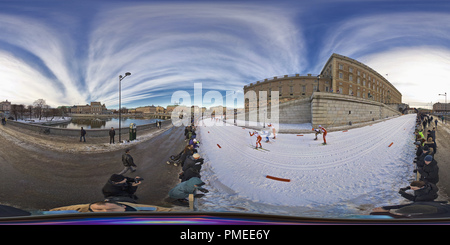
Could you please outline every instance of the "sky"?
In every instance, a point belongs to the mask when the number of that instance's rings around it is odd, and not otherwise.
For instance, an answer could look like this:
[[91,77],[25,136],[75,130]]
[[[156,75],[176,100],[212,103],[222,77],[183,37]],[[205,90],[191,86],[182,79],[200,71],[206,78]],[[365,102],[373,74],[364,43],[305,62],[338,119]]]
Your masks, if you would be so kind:
[[[128,108],[151,105],[166,106],[180,101],[173,97],[175,91],[187,91],[194,103],[194,83],[201,84],[203,94],[209,91],[219,91],[224,97],[227,91],[242,91],[244,86],[262,79],[288,74],[318,74],[330,56],[336,53],[355,59],[369,66],[387,78],[403,95],[403,101],[413,107],[428,107],[437,102],[445,103],[445,97],[439,95],[450,91],[450,1],[444,1],[321,0],[235,1],[196,1],[64,0],[0,0],[0,101],[8,100],[15,104],[31,104],[38,99],[44,99],[51,107],[85,104],[95,101],[104,102],[109,110],[118,108],[119,75],[132,74],[121,81],[122,105]],[[205,97],[200,99],[204,106],[222,101],[211,101]]]

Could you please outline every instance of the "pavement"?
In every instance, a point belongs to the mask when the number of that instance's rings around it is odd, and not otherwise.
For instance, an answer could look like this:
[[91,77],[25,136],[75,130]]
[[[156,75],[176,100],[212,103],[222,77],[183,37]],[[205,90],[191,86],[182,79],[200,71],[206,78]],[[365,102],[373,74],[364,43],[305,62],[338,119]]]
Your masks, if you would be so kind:
[[[443,124],[439,119],[438,125],[436,131],[436,140],[437,150],[435,155],[435,159],[438,163],[439,169],[439,181],[437,185],[440,190],[439,196],[446,196],[447,200],[449,200],[450,194],[450,123]],[[429,126],[426,130],[433,127]]]
[[137,167],[137,171],[133,173],[127,172],[125,176],[132,177],[139,176],[144,178],[136,193],[139,198],[137,203],[172,207],[168,194],[169,190],[179,183],[178,174],[181,169],[172,165],[167,165],[166,160],[172,155],[180,152],[185,147],[184,136],[184,127],[173,127],[171,124],[161,129],[156,129],[138,133],[137,141],[126,144],[109,144],[109,137],[92,138],[86,137],[86,143],[80,142],[78,137],[70,137],[47,135],[37,133],[7,124],[0,127],[0,204],[7,205],[26,210],[48,210],[52,208],[69,205],[89,203],[104,200],[101,189],[112,174],[120,172],[123,168],[121,157],[125,149],[129,147]]

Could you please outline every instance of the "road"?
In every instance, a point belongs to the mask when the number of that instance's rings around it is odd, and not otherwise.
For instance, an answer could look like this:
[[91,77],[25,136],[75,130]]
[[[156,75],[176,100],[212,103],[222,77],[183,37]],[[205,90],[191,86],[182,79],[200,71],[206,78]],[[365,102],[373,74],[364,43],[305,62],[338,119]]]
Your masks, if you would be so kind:
[[[101,189],[112,174],[120,172],[123,168],[121,157],[126,146],[122,146],[99,143],[99,139],[93,140],[87,139],[88,143],[80,143],[78,138],[53,138],[28,132],[10,125],[0,126],[0,204],[8,205],[27,210],[44,210],[67,205],[89,203],[103,200]],[[129,172],[124,175],[131,177],[139,176],[145,178],[135,194],[139,197],[138,203],[165,206],[171,206],[167,199],[169,190],[179,183],[178,175],[180,168],[165,163],[170,155],[180,152],[184,147],[184,128],[171,126],[171,125],[138,144],[130,145],[132,155],[138,168],[133,174]]]

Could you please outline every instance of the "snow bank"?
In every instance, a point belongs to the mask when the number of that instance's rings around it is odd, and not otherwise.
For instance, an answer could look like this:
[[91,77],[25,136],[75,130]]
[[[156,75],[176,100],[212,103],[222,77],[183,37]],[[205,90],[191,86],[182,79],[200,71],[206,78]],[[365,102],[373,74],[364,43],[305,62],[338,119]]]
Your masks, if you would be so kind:
[[[270,136],[270,142],[266,143],[262,140],[263,148],[268,150],[254,150],[255,139],[248,134],[253,130],[229,124],[225,126],[215,125],[211,126],[205,125],[198,128],[201,143],[200,152],[206,161],[202,170],[202,178],[210,187],[210,192],[201,203],[200,209],[206,211],[251,211],[263,213],[281,213],[308,216],[339,217],[344,215],[365,212],[374,206],[398,204],[404,201],[398,193],[398,189],[408,185],[413,178],[413,162],[415,150],[413,143],[414,135],[415,115],[406,115],[368,126],[349,130],[327,133],[327,145],[322,145],[322,134],[316,142],[313,133],[301,136],[296,134],[279,134],[275,141]],[[291,180],[286,182],[266,178],[267,175]]]

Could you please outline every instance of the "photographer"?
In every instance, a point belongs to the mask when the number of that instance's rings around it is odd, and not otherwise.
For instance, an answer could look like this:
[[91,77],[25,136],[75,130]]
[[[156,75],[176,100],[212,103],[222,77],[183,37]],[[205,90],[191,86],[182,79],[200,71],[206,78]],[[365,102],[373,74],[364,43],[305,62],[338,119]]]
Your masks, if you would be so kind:
[[[399,193],[403,197],[411,201],[416,202],[420,202],[431,201],[435,200],[438,196],[437,191],[438,193],[438,187],[434,184],[429,182],[427,183],[423,181],[415,181],[411,182],[410,186],[403,188],[400,189]],[[410,189],[414,191],[414,195],[412,195],[408,193],[405,192]]]
[[136,203],[137,197],[134,193],[135,193],[138,187],[143,179],[139,177],[133,178],[126,177],[122,175],[117,174],[113,174],[104,186],[102,192],[105,198],[111,200],[116,201],[120,201]]

